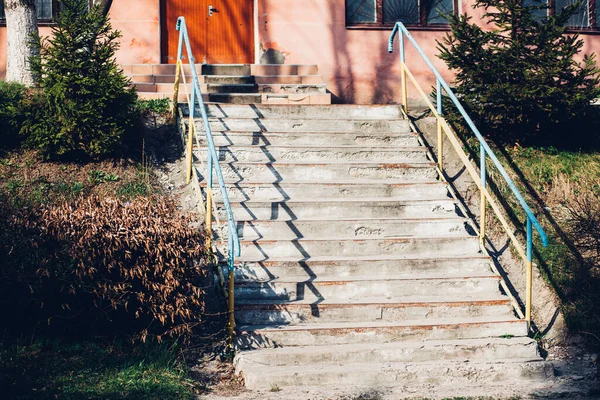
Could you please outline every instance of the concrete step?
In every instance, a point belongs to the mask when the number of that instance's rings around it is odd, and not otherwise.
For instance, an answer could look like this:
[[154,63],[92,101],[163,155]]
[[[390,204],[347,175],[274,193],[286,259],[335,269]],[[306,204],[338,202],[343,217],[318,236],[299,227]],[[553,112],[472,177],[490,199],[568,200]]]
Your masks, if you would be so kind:
[[318,301],[307,299],[290,301],[284,300],[240,300],[236,301],[235,317],[238,324],[285,325],[289,324],[338,322],[395,321],[400,321],[448,318],[464,318],[488,316],[503,316],[509,319],[513,314],[509,299],[505,296],[498,295],[485,297],[481,294],[474,298],[467,298],[463,295],[447,296],[441,301],[439,297],[425,296],[411,296],[403,298],[388,299],[384,298],[370,298],[355,300],[330,300],[326,299]]
[[250,261],[241,257],[235,272],[236,279],[243,280],[255,279],[260,280],[267,280],[280,278],[284,280],[290,277],[306,276],[314,278],[318,277],[327,280],[338,280],[358,278],[368,276],[375,278],[382,278],[392,276],[396,278],[405,278],[419,274],[441,275],[446,274],[450,275],[459,273],[475,275],[482,275],[491,272],[491,261],[489,257],[477,255],[455,257],[415,258],[407,258],[400,255],[389,255],[385,256],[380,254],[375,257],[316,257],[309,260],[297,261],[281,258],[259,262]]
[[200,75],[213,75],[236,76],[248,76],[253,75],[251,67],[249,64],[203,64],[201,70]]
[[[305,182],[309,183],[346,181],[366,179],[383,182],[390,181],[430,181],[435,179],[439,176],[433,162],[411,163],[386,163],[354,162],[350,163],[338,162],[311,164],[288,162],[263,163],[239,162],[226,163],[221,165],[221,169],[224,179],[240,182],[252,180],[275,183],[289,179],[295,182]],[[203,167],[198,163],[199,168]]]
[[463,235],[424,237],[396,238],[388,238],[382,239],[378,238],[344,239],[335,238],[318,240],[312,239],[282,240],[241,240],[243,257],[256,260],[262,260],[271,257],[282,257],[302,259],[308,259],[312,256],[365,256],[383,254],[400,254],[405,257],[419,255],[426,257],[431,254],[439,256],[456,256],[477,253],[479,249],[478,236],[468,236],[464,232]]
[[[361,183],[322,183],[311,185],[304,183],[293,183],[289,181],[274,183],[246,182],[242,185],[236,184],[230,181],[226,181],[227,193],[231,201],[240,202],[247,200],[277,202],[293,199],[297,201],[318,199],[341,200],[353,200],[362,198],[367,193],[374,198],[385,199],[393,198],[400,202],[410,200],[414,201],[436,199],[443,199],[449,197],[446,185],[441,181],[393,183],[380,183],[376,181],[361,180]],[[213,195],[218,202],[222,196],[216,180],[213,185]],[[206,182],[202,181],[202,186],[206,188]]]
[[490,338],[438,341],[434,340],[426,342],[415,341],[375,344],[369,343],[346,345],[271,348],[258,351],[246,351],[239,353],[236,359],[236,365],[246,364],[246,368],[263,365],[274,367],[338,364],[395,363],[404,362],[411,363],[418,362],[451,361],[471,363],[485,361],[493,362],[497,360],[518,358],[533,361],[540,361],[537,344],[533,339],[524,337],[514,338]]
[[[311,146],[239,146],[233,145],[231,146],[218,146],[217,151],[220,161],[230,162],[234,161],[247,162],[255,162],[298,161],[308,162],[331,161],[372,161],[392,163],[428,162],[426,149],[422,147],[404,147],[396,149],[377,147],[349,146],[331,147]],[[197,149],[198,157],[205,160],[208,152],[207,148]]]
[[306,323],[289,325],[239,325],[236,340],[237,347],[242,349],[268,347],[305,346],[327,346],[341,344],[372,343],[386,343],[398,341],[417,340],[443,340],[466,339],[493,337],[518,337],[527,336],[527,322],[514,317],[496,316],[469,317],[467,318],[453,318],[398,321],[386,321]]
[[268,65],[260,64],[252,64],[251,67],[251,75],[297,75],[314,75],[318,74],[318,65],[306,65],[284,64],[272,64]]
[[523,358],[497,359],[493,361],[469,362],[435,361],[406,363],[382,363],[334,364],[295,366],[285,367],[269,366],[240,362],[236,370],[241,371],[247,388],[253,390],[269,390],[274,384],[278,387],[308,386],[333,387],[359,385],[366,388],[378,388],[401,385],[410,388],[420,385],[437,388],[447,386],[450,393],[459,393],[462,386],[477,384],[481,385],[491,382],[512,385],[544,381],[552,378],[554,373],[552,365],[539,359]]
[[215,84],[211,83],[207,84],[206,83],[201,85],[201,89],[202,93],[219,94],[229,94],[234,93],[238,94],[245,93],[258,93],[258,86],[252,83],[250,84],[245,83],[243,84]]
[[[236,221],[270,220],[293,221],[300,219],[321,220],[331,220],[332,216],[343,215],[343,218],[352,220],[377,218],[378,219],[393,217],[398,218],[456,218],[456,203],[448,199],[444,199],[428,201],[402,202],[391,199],[372,199],[364,198],[360,200],[336,200],[322,199],[322,201],[297,201],[273,202],[247,201],[240,203],[232,203],[232,210]],[[225,217],[223,210],[218,210],[221,218]]]
[[262,94],[258,93],[209,93],[208,96],[208,101],[216,103],[243,104],[258,104],[262,102]]
[[378,293],[378,298],[395,299],[401,297],[430,295],[442,299],[450,295],[459,295],[467,291],[470,295],[481,294],[497,291],[499,286],[499,277],[490,274],[486,276],[453,278],[423,277],[412,279],[390,279],[374,280],[368,279],[348,281],[322,281],[317,278],[303,281],[282,281],[276,280],[269,282],[243,281],[236,282],[235,295],[237,300],[284,300],[288,301],[303,300],[322,300],[363,299],[374,293]]
[[466,219],[458,218],[430,219],[378,219],[354,221],[350,220],[323,220],[273,221],[269,220],[239,221],[237,231],[241,239],[254,241],[262,239],[292,240],[303,239],[315,239],[324,240],[332,238],[343,239],[362,239],[367,238],[371,239],[423,237],[438,237],[464,236],[467,232],[465,228]]
[[[370,133],[399,133],[403,134],[410,133],[410,127],[407,120],[324,120],[311,119],[309,120],[279,119],[246,119],[228,118],[225,120],[211,120],[210,124],[213,132],[255,132],[270,133],[305,132],[352,132],[365,134]],[[197,118],[196,126],[200,132],[204,130],[203,122]]]
[[[221,132],[213,131],[213,137],[215,146],[222,146],[235,145],[244,146],[261,145],[284,146],[363,146],[419,146],[418,135],[411,133],[362,133],[356,132],[352,133],[340,131],[332,132],[302,132],[268,133],[252,130],[245,132]],[[206,146],[206,138],[200,131],[198,137],[202,146]]]
[[256,82],[255,80],[256,78],[252,76],[237,76],[215,75],[201,75],[199,78],[201,84],[212,84],[229,85],[250,84],[254,85]]
[[327,93],[326,85],[322,84],[280,84],[271,83],[267,84],[258,84],[258,91],[261,93],[277,93],[300,94]]
[[323,80],[321,75],[266,75],[262,76],[255,76],[255,82],[258,84],[305,84],[322,84]]
[[[396,105],[330,105],[326,106],[312,105],[283,106],[281,105],[240,105],[228,104],[218,105],[210,104],[208,107],[208,115],[213,118],[230,118],[241,119],[245,118],[252,119],[260,118],[261,119],[281,118],[288,119],[331,119],[362,120],[383,119],[394,120],[403,119],[400,107]],[[185,116],[189,115],[189,109],[186,103],[179,106]],[[196,115],[200,115],[198,107],[196,109]]]

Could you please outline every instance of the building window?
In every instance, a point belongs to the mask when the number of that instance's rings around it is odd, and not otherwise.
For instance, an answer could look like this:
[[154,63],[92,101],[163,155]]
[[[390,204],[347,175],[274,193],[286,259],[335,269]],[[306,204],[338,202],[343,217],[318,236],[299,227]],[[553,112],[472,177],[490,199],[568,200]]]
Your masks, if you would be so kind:
[[[566,24],[570,28],[577,30],[595,30],[600,27],[600,22],[597,17],[596,12],[596,0],[582,0],[581,4],[573,15],[569,19]],[[565,7],[572,5],[578,2],[578,0],[524,0],[524,5],[534,7],[533,13],[538,21],[540,21],[545,17],[558,13]]]
[[[52,22],[57,11],[59,7],[58,0],[35,0],[36,5],[37,17],[39,22]],[[0,1],[0,20],[5,20],[4,3],[3,1]]]
[[346,26],[353,26],[374,27],[379,26],[392,26],[397,22],[401,22],[408,26],[439,26],[448,24],[445,14],[456,10],[456,4],[457,0],[346,0]]

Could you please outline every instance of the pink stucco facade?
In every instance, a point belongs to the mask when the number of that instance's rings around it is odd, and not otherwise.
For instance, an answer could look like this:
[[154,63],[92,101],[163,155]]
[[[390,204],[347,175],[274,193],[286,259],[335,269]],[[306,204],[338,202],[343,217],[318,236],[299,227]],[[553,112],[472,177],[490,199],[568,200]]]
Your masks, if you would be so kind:
[[[333,96],[334,101],[350,103],[383,103],[398,102],[400,98],[399,63],[397,53],[387,54],[387,42],[390,30],[350,29],[346,27],[345,14],[345,0],[254,0],[254,15],[256,62],[260,62],[264,52],[270,49],[279,56],[278,60],[290,64],[317,64],[326,84]],[[113,27],[121,31],[123,36],[117,57],[120,64],[155,64],[161,61],[161,0],[114,0],[110,15]],[[452,74],[447,71],[444,63],[437,58],[437,41],[444,37],[446,31],[418,30],[410,31],[445,78],[451,82]],[[427,91],[434,85],[431,74],[412,48],[408,45],[407,64]],[[581,34],[585,41],[584,53],[600,52],[600,34]],[[6,27],[0,27],[0,79],[5,75],[6,61]],[[473,0],[463,0],[460,6],[462,11],[472,16],[474,21],[481,20],[481,10],[472,8]],[[42,34],[48,34],[49,27],[42,27]],[[416,97],[416,92],[412,90],[412,97]]]

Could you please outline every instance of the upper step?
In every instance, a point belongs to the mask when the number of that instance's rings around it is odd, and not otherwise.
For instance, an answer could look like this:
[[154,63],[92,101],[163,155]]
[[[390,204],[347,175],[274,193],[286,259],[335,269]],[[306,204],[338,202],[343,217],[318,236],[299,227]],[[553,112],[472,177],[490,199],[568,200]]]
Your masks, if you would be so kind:
[[[264,133],[275,132],[279,133],[294,132],[359,132],[364,134],[377,132],[382,133],[409,133],[410,129],[409,122],[401,119],[395,120],[352,120],[338,119],[328,120],[310,119],[304,120],[277,118],[269,119],[246,119],[228,118],[225,120],[213,120],[209,121],[212,132],[260,132]],[[202,120],[198,119],[196,123],[196,128],[200,131],[204,131],[204,124]]]
[[[212,118],[259,119],[283,118],[284,119],[335,119],[358,120],[395,120],[404,119],[400,106],[395,105],[337,105],[333,106],[305,105],[299,105],[294,107],[290,107],[275,105],[235,105],[227,104],[217,105],[211,104],[207,106],[208,116]],[[189,116],[189,108],[186,103],[180,106],[184,116]],[[196,116],[200,116],[200,111],[197,106],[195,113]]]

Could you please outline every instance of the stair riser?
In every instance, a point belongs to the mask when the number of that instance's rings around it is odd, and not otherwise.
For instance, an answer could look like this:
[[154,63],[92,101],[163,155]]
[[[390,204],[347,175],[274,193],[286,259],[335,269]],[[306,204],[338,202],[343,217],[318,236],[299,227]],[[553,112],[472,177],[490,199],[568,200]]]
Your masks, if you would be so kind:
[[235,273],[238,280],[250,279],[265,280],[280,278],[306,276],[317,276],[321,278],[330,280],[369,276],[397,278],[401,278],[416,274],[427,274],[431,275],[440,274],[455,274],[460,273],[476,275],[489,273],[491,269],[491,261],[474,258],[470,259],[445,260],[441,259],[400,259],[378,260],[364,260],[356,261],[352,260],[321,262],[304,261],[300,262],[267,262],[259,263],[245,262],[237,266]]
[[411,237],[416,236],[420,237],[449,236],[456,235],[464,236],[466,232],[464,221],[459,220],[443,221],[390,221],[380,220],[351,222],[353,221],[311,221],[275,222],[270,221],[242,222],[238,223],[238,235],[245,240],[266,239],[291,240],[303,238],[318,239],[327,239],[331,238],[346,239],[400,237]]
[[261,306],[249,306],[239,305],[235,312],[236,321],[240,324],[263,324],[267,325],[276,324],[339,322],[340,321],[352,322],[379,321],[397,321],[418,320],[459,317],[463,318],[485,316],[506,316],[508,320],[512,314],[512,310],[509,304],[488,304],[484,303],[480,305],[433,306],[429,305],[397,307],[382,305],[347,305],[325,306],[320,305],[308,306],[276,306],[281,309],[258,308]]
[[[383,346],[378,349],[372,348],[365,350],[350,350],[343,352],[336,352],[335,349],[325,347],[319,352],[302,352],[286,353],[286,357],[282,357],[275,352],[267,352],[267,354],[254,354],[248,364],[258,363],[273,366],[298,365],[316,365],[330,363],[338,364],[351,363],[421,362],[442,361],[477,362],[504,359],[523,358],[538,359],[537,344],[532,341],[525,343],[512,343],[508,338],[505,343],[490,343],[486,345],[476,344],[471,345],[451,343],[447,344],[415,346]],[[239,356],[243,360],[243,354]]]
[[210,93],[206,94],[207,98],[205,101],[218,103],[241,104],[258,104],[262,102],[262,95],[255,93],[240,93],[236,94],[222,93]]
[[[277,133],[294,132],[347,132],[370,133],[410,133],[408,121],[404,120],[315,120],[317,119],[303,120],[267,119],[256,120],[228,118],[225,122],[215,121],[211,121],[210,125],[213,132],[222,132],[226,131],[243,132],[273,132]],[[204,131],[203,123],[197,119],[196,126],[199,131]]]
[[299,85],[322,84],[324,79],[319,75],[303,75],[305,76],[298,75],[284,76],[280,75],[278,76],[256,76],[255,79],[257,84],[268,85],[286,85],[290,84]]
[[527,336],[527,327],[525,322],[503,322],[479,324],[449,325],[425,327],[414,326],[382,328],[359,328],[287,331],[261,331],[243,332],[237,335],[236,340],[240,348],[252,348],[286,346],[325,346],[339,344],[368,343],[385,343],[408,340],[440,340],[463,339],[494,337],[500,337],[504,335],[521,336]]
[[[397,135],[387,134],[382,134],[372,135],[361,133],[337,133],[333,134],[329,133],[264,133],[254,130],[252,130],[247,133],[213,132],[215,146],[227,146],[231,145],[246,146],[260,145],[261,146],[269,145],[276,146],[320,146],[324,147],[335,146],[419,146],[419,144],[416,134],[401,134]],[[199,135],[200,144],[204,147],[207,143],[202,132]]]
[[300,94],[327,93],[326,86],[322,84],[258,84],[258,91],[261,93],[277,93]]
[[375,295],[385,298],[395,298],[409,296],[434,296],[443,300],[443,296],[464,294],[475,295],[479,293],[492,293],[499,290],[498,279],[488,278],[481,279],[473,278],[460,280],[443,280],[439,279],[411,281],[366,281],[336,282],[332,284],[324,284],[320,282],[308,283],[286,283],[282,282],[251,285],[245,285],[237,284],[235,288],[235,296],[239,301],[250,300],[313,300],[326,299],[330,300],[353,299],[359,299],[363,297],[371,297]]
[[432,238],[422,239],[418,238],[408,239],[383,239],[365,240],[361,239],[345,240],[333,239],[329,240],[273,241],[241,242],[242,254],[249,259],[259,259],[265,254],[269,257],[288,257],[302,259],[313,256],[374,256],[399,254],[405,257],[412,255],[446,257],[457,255],[476,254],[479,249],[479,243],[476,237],[465,238],[464,236],[453,238]]
[[[336,120],[370,120],[374,119],[393,120],[403,119],[400,107],[395,105],[391,106],[371,105],[336,105],[335,107],[318,105],[296,105],[292,107],[288,106],[272,105],[208,105],[208,116],[214,118],[257,119],[255,118],[305,120],[303,119]],[[189,110],[186,104],[180,106],[184,116],[189,116]],[[200,111],[197,106],[195,115],[200,115]]]
[[[355,202],[334,204],[330,203],[295,203],[289,205],[285,203],[268,203],[246,204],[242,207],[234,203],[232,209],[235,221],[269,220],[290,221],[300,219],[323,219],[331,215],[340,216],[349,219],[384,218],[394,217],[399,218],[442,218],[446,217],[455,218],[455,204],[449,201],[441,201],[434,203],[428,202],[407,204],[394,202],[376,203]],[[221,218],[225,218],[224,211],[220,209],[219,214]]]
[[201,89],[202,93],[258,93],[258,86],[251,84],[202,84]]
[[[362,149],[294,148],[287,148],[268,146],[241,148],[236,146],[232,147],[220,146],[217,150],[220,161],[225,162],[260,162],[264,163],[273,162],[300,161],[304,162],[359,161],[363,161],[393,163],[405,163],[428,162],[427,156],[425,151],[415,150],[402,150],[401,148],[396,151],[392,150]],[[207,149],[201,149],[196,152],[197,156],[203,160],[207,158]]]
[[334,183],[341,180],[350,181],[362,179],[385,181],[429,181],[434,180],[438,177],[437,170],[430,163],[412,164],[375,164],[366,165],[345,163],[329,165],[325,164],[255,164],[232,163],[220,165],[224,179],[233,182],[237,179],[243,181],[280,182],[286,180],[290,180],[298,182],[307,182],[312,184],[322,182]]
[[346,386],[353,386],[359,384],[363,387],[383,387],[399,385],[400,381],[402,386],[407,387],[422,385],[439,386],[450,385],[456,389],[455,393],[460,393],[460,387],[477,383],[483,384],[489,382],[499,383],[504,382],[509,385],[526,381],[537,382],[549,379],[553,376],[553,367],[547,363],[536,362],[528,364],[495,364],[471,365],[467,363],[454,364],[450,369],[447,364],[409,365],[400,365],[400,367],[384,366],[367,370],[355,370],[349,369],[342,372],[327,373],[327,370],[321,371],[317,370],[303,374],[286,375],[285,369],[263,376],[259,371],[253,374],[251,366],[244,366],[244,372],[245,384],[248,389],[255,390],[261,389],[266,390],[271,389],[271,384],[275,384],[279,387],[296,386],[325,386],[329,385]]
[[[440,183],[428,183],[424,184],[418,183],[395,185],[397,184],[371,184],[367,185],[329,184],[324,185],[288,184],[283,182],[276,184],[245,184],[245,186],[228,186],[227,192],[231,201],[261,200],[270,201],[284,201],[289,199],[302,200],[310,200],[318,198],[337,199],[343,199],[347,200],[363,198],[368,191],[370,197],[383,199],[392,197],[397,201],[409,200],[414,201],[434,199],[443,199],[447,197],[447,187]],[[218,201],[222,198],[219,187],[213,186],[213,197]]]
[[250,76],[213,76],[209,75],[207,76],[201,76],[200,79],[201,83],[206,84],[231,85],[242,84],[255,84],[255,78]]

